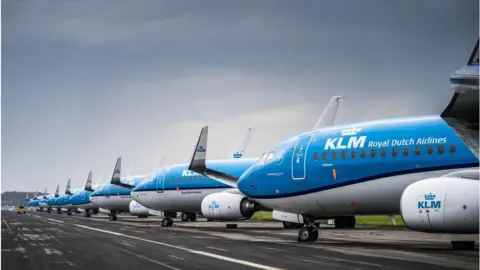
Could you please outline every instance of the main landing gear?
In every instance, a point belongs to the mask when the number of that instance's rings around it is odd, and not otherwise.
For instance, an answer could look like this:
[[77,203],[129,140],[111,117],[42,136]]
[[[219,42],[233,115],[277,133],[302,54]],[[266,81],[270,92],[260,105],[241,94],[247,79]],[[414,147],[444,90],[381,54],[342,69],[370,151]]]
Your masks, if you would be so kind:
[[297,241],[302,242],[315,242],[318,238],[318,228],[313,224],[305,224],[304,226],[299,232]]
[[181,215],[181,221],[185,221],[184,222],[188,221],[195,222],[196,220],[196,215],[195,213],[183,212]]
[[72,210],[70,209],[67,210],[67,215],[71,215],[70,216],[72,215]]
[[173,224],[173,220],[169,217],[165,217],[162,221],[161,226],[164,227],[171,227]]
[[90,217],[91,216],[90,209],[86,209],[84,213],[85,218],[86,217]]
[[109,217],[110,221],[116,221],[117,219],[117,211],[115,210],[110,210],[110,212]]

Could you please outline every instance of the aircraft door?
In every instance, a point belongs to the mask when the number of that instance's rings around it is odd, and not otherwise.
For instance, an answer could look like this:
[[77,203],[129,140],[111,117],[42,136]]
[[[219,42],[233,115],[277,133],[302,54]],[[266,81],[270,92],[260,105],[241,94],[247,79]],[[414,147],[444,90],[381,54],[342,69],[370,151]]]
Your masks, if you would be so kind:
[[306,177],[306,158],[307,150],[313,135],[307,135],[298,139],[298,140],[292,154],[292,159],[291,172],[293,180],[304,180]]
[[157,185],[157,193],[162,193],[164,192],[164,188],[165,184],[164,182],[166,179],[166,173],[164,173],[163,171],[158,175],[156,177],[156,181],[155,181]]

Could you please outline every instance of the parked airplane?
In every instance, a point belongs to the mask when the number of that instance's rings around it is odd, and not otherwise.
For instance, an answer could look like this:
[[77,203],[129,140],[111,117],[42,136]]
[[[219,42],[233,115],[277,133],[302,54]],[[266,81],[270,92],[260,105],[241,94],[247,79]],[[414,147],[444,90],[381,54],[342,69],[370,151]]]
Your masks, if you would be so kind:
[[[113,177],[111,183],[117,187],[113,187],[120,192],[119,187],[128,188],[128,190],[123,190],[126,194],[130,195],[130,193],[138,184],[142,184],[147,182],[160,176],[164,174],[165,168],[161,168],[153,171],[151,174],[144,178],[142,183],[134,182],[136,183],[127,183],[124,181],[122,181],[118,178]],[[233,159],[241,159],[249,144],[251,136],[252,131],[252,127],[249,127],[245,137],[243,137],[240,143],[234,150],[232,155]],[[146,216],[157,209],[144,206],[142,203],[136,202],[132,200],[129,206],[129,211],[136,213],[140,217]],[[196,219],[196,212],[197,208],[192,208],[188,207],[183,209],[181,216],[182,221],[188,221],[186,220],[195,221]],[[176,216],[177,211],[165,209],[163,209],[164,214],[165,218],[165,224],[173,224],[172,218]],[[185,174],[180,176],[181,178],[177,179],[178,181],[187,177],[188,172]],[[188,197],[188,200],[195,199],[199,194],[195,196]],[[140,212],[144,214],[143,216],[140,216]],[[176,167],[174,166],[176,165],[168,167],[171,168]],[[157,185],[155,185],[155,193],[156,191]],[[214,189],[218,190],[218,186]],[[133,197],[129,197],[130,200]]]
[[[233,214],[251,216],[257,209],[257,204],[272,209],[274,219],[305,224],[298,234],[298,241],[317,241],[319,231],[312,224],[312,220],[335,218],[336,223],[355,224],[354,215],[382,215],[401,214],[405,224],[412,230],[445,233],[479,233],[479,222],[478,95],[477,86],[476,101],[477,110],[462,110],[470,113],[460,119],[450,104],[440,116],[425,116],[378,120],[327,127],[290,138],[271,148],[252,166],[239,177],[212,167],[206,162],[208,127],[202,129],[189,169],[218,180],[234,188],[236,192],[207,195],[203,202],[214,216],[228,216]],[[452,241],[452,248],[472,248],[475,241]],[[353,218],[338,218],[347,215]]]
[[61,213],[61,208],[58,208],[56,204],[56,202],[59,196],[60,196],[59,189],[59,185],[57,185],[56,190],[53,196],[48,196],[46,199],[45,205],[48,207],[47,212],[49,213],[54,209],[58,210],[57,211],[57,213]]
[[73,207],[78,208],[85,210],[84,216],[86,217],[90,217],[91,216],[91,212],[93,212],[93,214],[98,214],[99,210],[99,207],[91,202],[90,200],[90,196],[94,189],[100,185],[93,186],[92,183],[92,171],[90,171],[88,175],[87,180],[85,186],[83,190],[80,190],[74,194],[69,198],[69,202]]
[[[243,216],[241,211],[247,211],[249,205],[243,206],[247,209],[242,209],[237,212],[233,212],[226,216],[221,216],[211,215],[209,208],[215,207],[215,203],[206,205],[204,199],[209,196],[222,196],[231,192],[236,192],[236,190],[232,190],[230,186],[217,181],[208,174],[202,175],[188,170],[188,163],[171,166],[158,172],[156,176],[138,185],[132,192],[132,198],[148,208],[163,211],[201,212],[208,220],[213,220],[234,221],[248,219],[254,214]],[[239,176],[247,169],[257,161],[257,159],[247,159],[242,161],[232,160],[221,160],[209,161],[209,167],[216,169],[231,175]],[[330,101],[314,126],[314,129],[333,123],[337,113],[339,102],[342,98],[335,96]],[[167,217],[162,221],[162,226],[172,226],[173,221]],[[285,222],[283,227],[290,228],[292,224]],[[258,206],[258,209],[269,210],[269,209]]]

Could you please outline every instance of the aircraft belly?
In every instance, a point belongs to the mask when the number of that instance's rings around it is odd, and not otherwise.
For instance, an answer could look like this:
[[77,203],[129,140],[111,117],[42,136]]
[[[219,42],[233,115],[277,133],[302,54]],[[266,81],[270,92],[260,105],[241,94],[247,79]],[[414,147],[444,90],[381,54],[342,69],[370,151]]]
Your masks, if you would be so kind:
[[361,183],[294,197],[268,200],[268,205],[276,206],[275,209],[297,213],[309,214],[320,217],[323,216],[373,214],[379,214],[383,215],[400,213],[400,199],[403,192],[407,186],[413,183],[428,178],[437,177],[459,170],[457,169],[417,173],[383,178]]
[[76,205],[74,206],[82,209],[88,209],[97,208],[97,206],[90,202],[90,203],[83,204],[79,205]]
[[96,205],[101,208],[110,209],[115,209],[129,212],[129,205],[131,201],[131,197],[125,197],[113,196],[107,197],[97,196],[93,198],[92,197],[92,202]]
[[214,189],[203,189],[201,190],[192,190],[166,191],[162,193],[158,193],[154,194],[150,197],[151,207],[152,209],[162,211],[189,212],[197,212],[201,211],[201,202],[207,195],[223,191],[222,190]]

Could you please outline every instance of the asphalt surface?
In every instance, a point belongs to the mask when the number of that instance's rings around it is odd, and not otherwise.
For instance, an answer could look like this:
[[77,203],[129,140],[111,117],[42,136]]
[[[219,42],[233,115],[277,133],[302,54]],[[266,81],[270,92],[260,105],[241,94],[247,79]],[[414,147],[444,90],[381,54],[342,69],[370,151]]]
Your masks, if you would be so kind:
[[158,219],[153,218],[143,219],[121,218],[113,222],[101,215],[89,218],[78,215],[68,216],[64,214],[29,212],[25,215],[19,215],[14,211],[2,211],[2,269],[59,269],[63,270],[74,269],[143,269],[336,269],[479,269],[479,259],[478,243],[475,250],[465,251],[452,251],[446,235],[423,234],[401,229],[385,229],[363,228],[347,230],[336,230],[325,228],[319,229],[319,240],[313,243],[300,243],[296,241],[297,230],[284,230],[276,223],[245,222],[240,224],[238,229],[226,229],[224,223],[208,222],[183,223],[177,222],[170,228],[161,227]]

